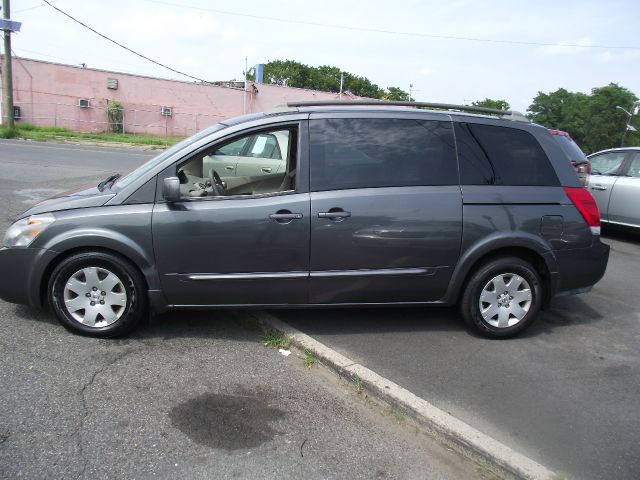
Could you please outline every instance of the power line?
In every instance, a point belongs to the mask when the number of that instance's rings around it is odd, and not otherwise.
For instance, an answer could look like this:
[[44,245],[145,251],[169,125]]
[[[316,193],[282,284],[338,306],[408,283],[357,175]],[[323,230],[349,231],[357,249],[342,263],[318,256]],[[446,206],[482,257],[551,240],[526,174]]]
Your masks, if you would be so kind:
[[42,0],[48,5],[77,23],[88,29],[101,37],[118,46],[144,59],[171,71],[190,78],[204,83],[211,84],[211,82],[178,70],[148,57],[138,52],[133,50],[101,33],[79,20],[57,7],[47,0]]
[[464,41],[532,46],[570,47],[583,48],[616,49],[621,49],[640,50],[639,46],[590,45],[565,43],[560,44],[554,43],[491,39],[448,35],[441,35],[416,32],[407,32],[372,28],[360,27],[338,24],[333,24],[301,20],[297,20],[227,11],[208,7],[203,7],[191,5],[179,4],[161,0],[144,0],[148,2],[170,6],[204,11],[208,11],[220,14],[248,18],[292,24],[296,24],[337,29],[362,32],[378,33],[382,34],[429,38]]
[[41,4],[25,8],[23,9],[12,11],[12,14],[20,13],[43,7],[43,6],[47,6],[44,4]]

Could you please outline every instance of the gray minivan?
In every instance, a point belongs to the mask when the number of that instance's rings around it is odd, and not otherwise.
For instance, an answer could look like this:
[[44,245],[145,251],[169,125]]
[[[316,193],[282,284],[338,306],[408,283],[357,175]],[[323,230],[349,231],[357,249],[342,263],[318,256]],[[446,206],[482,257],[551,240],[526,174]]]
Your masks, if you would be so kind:
[[586,292],[604,275],[610,248],[599,240],[600,218],[593,196],[582,187],[567,158],[546,129],[513,112],[436,104],[355,102],[294,102],[270,112],[253,114],[221,122],[172,147],[125,176],[112,176],[95,187],[40,203],[21,215],[6,233],[0,253],[0,297],[11,302],[50,306],[63,325],[76,332],[103,337],[122,335],[132,330],[148,313],[175,308],[219,308],[374,305],[459,305],[464,320],[482,334],[491,337],[509,337],[525,329],[555,295]]

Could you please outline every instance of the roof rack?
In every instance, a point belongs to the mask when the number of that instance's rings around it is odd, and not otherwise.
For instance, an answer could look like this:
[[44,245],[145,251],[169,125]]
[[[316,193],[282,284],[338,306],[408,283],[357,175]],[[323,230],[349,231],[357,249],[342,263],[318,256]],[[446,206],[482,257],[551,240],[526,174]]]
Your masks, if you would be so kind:
[[425,102],[396,101],[376,100],[329,100],[327,101],[287,101],[285,104],[279,105],[268,113],[280,112],[295,109],[299,107],[328,106],[397,106],[417,108],[427,108],[440,109],[452,111],[469,112],[493,115],[497,115],[502,118],[515,121],[530,122],[530,120],[520,112],[509,110],[504,110],[475,106],[449,104]]

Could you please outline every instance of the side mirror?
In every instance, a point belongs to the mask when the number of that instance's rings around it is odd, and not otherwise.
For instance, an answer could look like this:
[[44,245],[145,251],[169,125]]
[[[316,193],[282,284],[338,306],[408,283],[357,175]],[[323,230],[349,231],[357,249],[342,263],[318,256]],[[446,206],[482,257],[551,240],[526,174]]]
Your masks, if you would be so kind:
[[180,190],[180,182],[178,177],[170,177],[164,179],[163,188],[162,194],[164,199],[168,202],[174,202],[179,201],[181,197]]

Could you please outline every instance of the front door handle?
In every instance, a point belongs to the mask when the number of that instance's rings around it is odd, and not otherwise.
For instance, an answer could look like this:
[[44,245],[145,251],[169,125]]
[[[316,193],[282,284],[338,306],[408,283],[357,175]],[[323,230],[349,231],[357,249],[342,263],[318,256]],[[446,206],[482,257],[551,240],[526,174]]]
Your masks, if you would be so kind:
[[235,166],[233,165],[228,165],[224,167],[226,168],[224,169],[231,171],[235,169]]
[[319,218],[327,218],[334,221],[341,221],[351,216],[351,212],[342,210],[341,208],[333,208],[326,212],[319,212],[318,215]]
[[262,167],[261,170],[264,173],[271,173],[272,169],[271,167]]
[[607,187],[602,185],[596,184],[589,187],[593,190],[604,191],[608,188]]
[[294,220],[300,219],[304,218],[302,213],[293,213],[288,210],[280,210],[275,213],[269,215],[269,218],[279,223],[283,223],[285,224],[289,223]]

